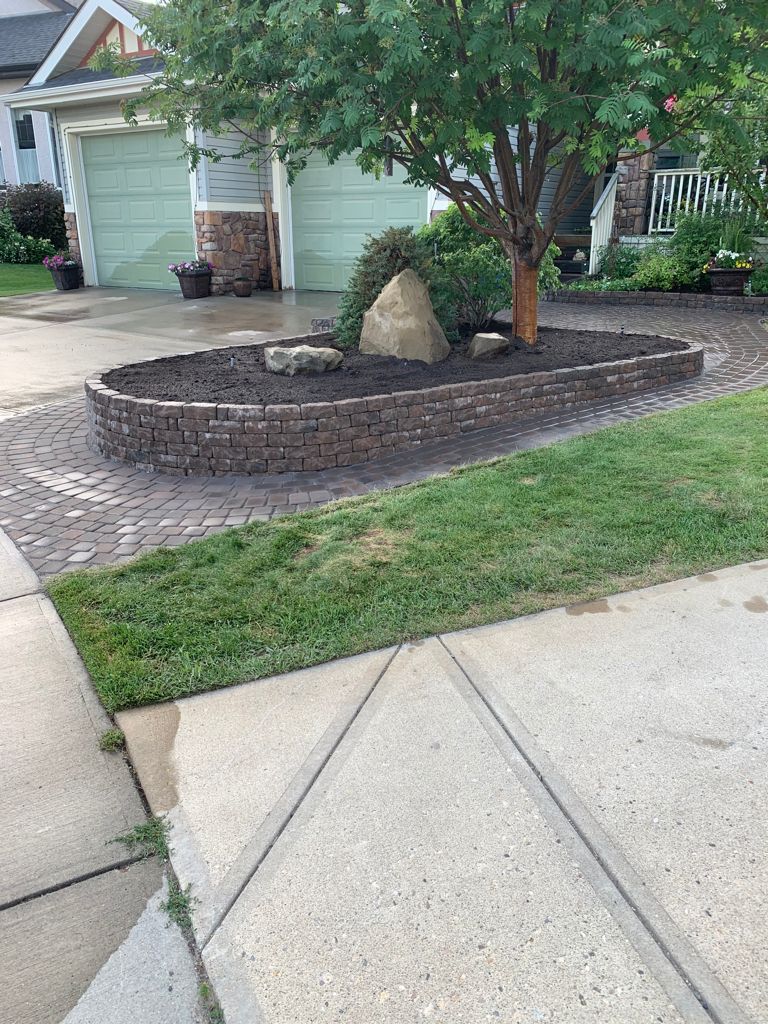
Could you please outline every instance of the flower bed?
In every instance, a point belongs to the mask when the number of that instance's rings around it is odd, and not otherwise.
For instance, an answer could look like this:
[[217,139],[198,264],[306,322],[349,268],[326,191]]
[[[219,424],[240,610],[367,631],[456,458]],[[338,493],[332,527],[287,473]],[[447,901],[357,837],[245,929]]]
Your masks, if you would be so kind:
[[104,455],[150,470],[183,475],[252,474],[323,470],[360,464],[433,441],[619,395],[626,395],[689,379],[701,373],[704,352],[699,344],[670,341],[671,351],[585,366],[533,372],[332,401],[252,405],[154,400],[120,393],[106,386],[100,374],[85,381],[90,445]]

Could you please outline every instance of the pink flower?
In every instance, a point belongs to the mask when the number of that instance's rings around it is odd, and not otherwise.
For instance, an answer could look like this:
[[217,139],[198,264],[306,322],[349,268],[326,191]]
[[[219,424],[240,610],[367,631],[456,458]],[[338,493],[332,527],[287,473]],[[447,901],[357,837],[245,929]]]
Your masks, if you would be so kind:
[[667,113],[671,113],[674,109],[678,101],[678,98],[676,94],[671,94],[664,102],[663,106]]

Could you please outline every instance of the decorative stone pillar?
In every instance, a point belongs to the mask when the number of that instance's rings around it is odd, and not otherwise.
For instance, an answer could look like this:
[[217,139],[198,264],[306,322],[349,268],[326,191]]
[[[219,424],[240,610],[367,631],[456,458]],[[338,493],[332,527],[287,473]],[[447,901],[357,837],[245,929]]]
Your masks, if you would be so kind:
[[[240,276],[249,277],[257,289],[272,289],[272,284],[266,214],[260,212],[196,211],[195,217],[196,243],[199,257],[208,260],[214,267],[211,283],[212,294],[222,294],[231,291],[234,278]],[[279,246],[278,214],[273,214],[275,243]],[[280,255],[278,250],[277,256],[279,267]]]
[[645,152],[630,160],[619,161],[617,169],[619,173],[617,187],[614,220],[614,236],[645,234],[647,226],[647,206],[649,190],[651,183],[651,174],[654,164],[654,152]]
[[83,282],[82,257],[81,253],[76,215],[73,211],[64,211],[64,219],[68,248],[71,256],[78,261],[81,267],[80,276],[81,286]]

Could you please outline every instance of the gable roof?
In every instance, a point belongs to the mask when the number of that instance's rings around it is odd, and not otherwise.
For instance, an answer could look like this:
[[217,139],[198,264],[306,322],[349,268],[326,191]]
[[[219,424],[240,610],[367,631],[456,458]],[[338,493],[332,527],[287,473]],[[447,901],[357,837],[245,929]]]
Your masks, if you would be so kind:
[[117,22],[137,34],[141,35],[141,17],[154,5],[140,0],[86,0],[73,16],[69,18],[59,36],[54,40],[45,57],[30,81],[30,85],[39,86],[77,68],[112,22]]
[[73,19],[74,13],[56,12],[12,16],[0,18],[0,77],[14,77],[31,74],[40,64],[68,24]]

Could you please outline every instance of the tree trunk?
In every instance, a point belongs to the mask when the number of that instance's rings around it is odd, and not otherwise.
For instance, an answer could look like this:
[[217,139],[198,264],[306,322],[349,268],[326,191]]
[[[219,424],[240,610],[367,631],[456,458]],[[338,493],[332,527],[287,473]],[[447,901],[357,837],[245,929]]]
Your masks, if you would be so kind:
[[516,256],[514,260],[513,328],[515,334],[531,346],[535,345],[537,338],[537,309],[538,295],[537,290],[538,268],[531,266]]

